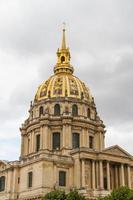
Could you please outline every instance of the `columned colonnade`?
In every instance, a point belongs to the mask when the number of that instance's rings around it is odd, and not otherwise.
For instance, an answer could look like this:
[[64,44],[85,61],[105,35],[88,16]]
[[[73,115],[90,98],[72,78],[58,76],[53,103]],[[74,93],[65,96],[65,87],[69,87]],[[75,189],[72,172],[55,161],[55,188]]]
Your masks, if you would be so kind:
[[[94,190],[97,189],[112,190],[121,186],[129,186],[127,187],[131,188],[131,178],[130,165],[121,163],[111,162],[113,161],[94,160],[90,160],[91,162],[91,172],[90,170],[91,178],[91,184],[90,188]],[[86,164],[85,159],[81,159],[81,181],[82,179],[81,185],[82,183],[81,187],[87,187],[85,180],[85,166]]]

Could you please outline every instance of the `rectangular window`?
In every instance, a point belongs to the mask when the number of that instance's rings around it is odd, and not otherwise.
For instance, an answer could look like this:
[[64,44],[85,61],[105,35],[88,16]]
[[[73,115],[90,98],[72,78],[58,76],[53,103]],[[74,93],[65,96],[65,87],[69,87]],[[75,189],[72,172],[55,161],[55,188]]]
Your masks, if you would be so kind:
[[32,171],[31,173],[30,171],[28,174],[28,187],[32,187],[33,175]]
[[72,136],[72,145],[74,149],[77,148],[79,148],[80,144],[79,135],[79,133],[73,133]]
[[18,177],[18,185],[20,182],[20,177]]
[[3,177],[0,177],[0,192],[4,191],[5,189],[5,176],[1,176]]
[[59,171],[59,186],[66,186],[66,172],[64,171]]
[[53,150],[59,150],[60,148],[60,133],[53,133]]
[[40,134],[36,135],[36,151],[38,152],[40,149]]
[[93,142],[94,144],[94,140],[93,136],[89,136],[89,148],[93,149],[94,146]]

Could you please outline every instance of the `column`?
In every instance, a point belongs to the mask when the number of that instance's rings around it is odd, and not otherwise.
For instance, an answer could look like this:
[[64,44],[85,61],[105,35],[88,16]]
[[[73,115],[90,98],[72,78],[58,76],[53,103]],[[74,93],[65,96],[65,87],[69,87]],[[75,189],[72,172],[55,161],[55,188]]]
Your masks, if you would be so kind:
[[40,129],[40,149],[43,149],[43,126],[41,126]]
[[121,186],[124,186],[125,185],[124,174],[124,166],[125,165],[121,164],[121,171],[120,169],[121,173]]
[[32,152],[36,151],[35,150],[35,143],[36,137],[35,139],[34,129],[32,132]]
[[118,167],[119,166],[115,165],[115,184],[116,190],[118,187]]
[[54,189],[58,189],[57,188],[59,184],[57,181],[57,176],[56,178],[57,174],[57,169],[56,164],[54,164],[54,168],[53,171],[54,171],[53,175]]
[[82,172],[82,186],[84,189],[85,185],[85,160],[81,160]]
[[21,134],[21,156],[25,155],[24,150],[24,138],[25,136]]
[[12,192],[13,196],[12,194],[13,199],[17,199],[16,198],[17,194],[16,196],[17,192],[17,187],[18,181],[17,183],[18,179],[18,168],[15,167],[13,173],[12,186]]
[[66,147],[65,143],[66,137],[66,125],[63,125],[62,138],[62,147],[66,148],[64,147]]
[[95,162],[96,161],[92,160],[92,187],[94,190],[96,186],[94,185],[96,185],[95,182]]
[[127,172],[128,180],[128,187],[131,188],[131,175],[130,166],[128,164],[127,168]]
[[43,131],[43,149],[48,149],[48,126],[46,126],[48,125],[44,126]]
[[66,148],[71,149],[72,147],[72,134],[71,136],[72,132],[71,129],[71,125],[67,124],[65,126],[66,135],[68,136],[65,137],[66,145],[65,143]]
[[98,190],[99,186],[99,164],[97,160],[96,162],[96,187]]
[[73,167],[69,168],[69,175],[68,182],[68,186],[70,189],[73,185],[73,168],[71,168]]
[[33,152],[32,151],[32,132],[30,132],[30,134],[29,139],[30,137],[29,146],[29,153]]
[[107,162],[107,167],[106,165],[107,169],[107,190],[110,190],[110,165],[108,160]]
[[100,131],[99,136],[99,151],[102,151],[102,133]]
[[100,177],[99,176],[100,180],[99,179],[100,182],[100,189],[103,189],[103,163],[101,159],[99,162],[99,163]]
[[81,175],[80,173],[81,173],[80,161],[79,158],[77,158],[75,159],[74,168],[74,188],[75,186],[78,190],[80,187],[80,186],[81,180],[80,182],[81,178],[80,179]]
[[87,147],[88,145],[88,140],[87,133],[87,129],[83,128],[82,127],[81,140],[81,147]]
[[27,155],[28,153],[28,136],[24,136],[24,155]]

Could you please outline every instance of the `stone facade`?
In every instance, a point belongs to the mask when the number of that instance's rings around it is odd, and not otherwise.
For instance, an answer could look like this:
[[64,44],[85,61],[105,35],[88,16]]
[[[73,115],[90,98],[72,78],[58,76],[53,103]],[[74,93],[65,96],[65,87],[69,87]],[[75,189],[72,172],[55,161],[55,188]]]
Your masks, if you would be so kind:
[[105,149],[105,127],[102,121],[98,115],[94,100],[89,90],[82,81],[73,75],[74,68],[70,64],[70,53],[68,48],[66,48],[65,37],[65,31],[63,28],[63,34],[62,47],[57,52],[58,61],[54,69],[55,74],[42,84],[38,89],[33,103],[31,103],[28,119],[23,123],[20,129],[21,133],[21,153],[19,161],[7,162],[9,161],[0,161],[0,200],[27,200],[40,199],[48,192],[57,188],[66,190],[67,193],[71,188],[75,188],[87,198],[94,199],[99,196],[104,196],[114,189],[125,185],[133,189],[133,157],[123,149],[117,145]]

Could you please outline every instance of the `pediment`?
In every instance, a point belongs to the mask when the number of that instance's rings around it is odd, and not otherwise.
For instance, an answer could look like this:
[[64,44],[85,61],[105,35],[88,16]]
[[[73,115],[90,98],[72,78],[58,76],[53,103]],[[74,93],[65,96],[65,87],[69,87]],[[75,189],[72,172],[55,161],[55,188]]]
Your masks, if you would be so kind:
[[113,146],[112,146],[105,149],[104,150],[103,152],[108,154],[120,156],[125,157],[129,157],[127,158],[131,157],[129,158],[133,157],[127,152],[123,149],[117,145]]
[[7,161],[0,160],[0,171],[2,171],[7,167],[8,163]]

